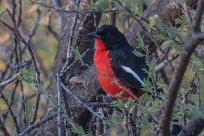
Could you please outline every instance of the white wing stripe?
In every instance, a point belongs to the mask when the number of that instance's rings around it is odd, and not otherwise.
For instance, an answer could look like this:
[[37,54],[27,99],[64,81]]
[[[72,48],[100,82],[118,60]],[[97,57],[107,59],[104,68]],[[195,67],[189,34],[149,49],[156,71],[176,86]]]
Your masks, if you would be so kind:
[[125,66],[121,66],[125,71],[131,74],[143,85],[144,85],[144,83],[138,75],[137,73],[136,73],[131,69],[130,68]]

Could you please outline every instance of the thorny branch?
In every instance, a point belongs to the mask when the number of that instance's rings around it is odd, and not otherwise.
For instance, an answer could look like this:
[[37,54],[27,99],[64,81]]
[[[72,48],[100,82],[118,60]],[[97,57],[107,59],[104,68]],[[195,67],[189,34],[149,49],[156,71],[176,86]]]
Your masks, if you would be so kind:
[[61,79],[59,75],[59,74],[56,75],[57,81],[57,92],[58,96],[57,94],[58,98],[58,102],[57,106],[58,110],[58,118],[57,116],[58,124],[58,136],[61,136],[62,134],[61,121],[62,123],[61,116],[62,104],[61,103],[62,99],[61,101],[61,89],[62,91],[61,86]]
[[[71,31],[69,36],[68,43],[67,52],[66,59],[69,59],[70,57],[71,50],[71,46],[73,41],[75,28],[77,23],[78,16],[78,12],[77,14],[76,12],[73,18],[73,22],[71,27]],[[77,0],[77,11],[79,8],[80,4],[80,0]]]

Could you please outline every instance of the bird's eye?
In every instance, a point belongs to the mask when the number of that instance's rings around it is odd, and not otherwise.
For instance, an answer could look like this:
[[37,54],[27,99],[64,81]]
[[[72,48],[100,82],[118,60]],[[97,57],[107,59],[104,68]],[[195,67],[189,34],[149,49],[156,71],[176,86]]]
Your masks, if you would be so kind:
[[102,37],[110,37],[112,35],[108,32],[98,32],[98,34]]
[[110,37],[112,35],[110,33],[106,33],[105,36],[106,37]]
[[97,34],[103,37],[104,37],[105,33],[104,32],[98,31]]

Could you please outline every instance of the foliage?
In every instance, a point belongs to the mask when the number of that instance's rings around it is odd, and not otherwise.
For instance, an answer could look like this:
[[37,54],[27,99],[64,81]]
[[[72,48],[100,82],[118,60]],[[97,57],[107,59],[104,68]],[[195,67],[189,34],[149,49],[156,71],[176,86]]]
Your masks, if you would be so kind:
[[118,117],[111,116],[104,119],[106,120],[103,120],[107,123],[111,124],[120,125],[121,121],[122,120]]
[[87,9],[91,11],[102,11],[108,8],[109,2],[110,1],[102,0],[98,0],[95,2],[92,0],[91,1],[90,3],[87,7]]
[[77,124],[75,124],[74,127],[71,128],[72,132],[81,136],[92,136],[90,133],[86,134],[86,133],[82,127]]
[[32,72],[25,68],[23,69],[22,70],[22,71],[20,75],[20,76],[17,77],[18,80],[26,83],[29,85],[31,85],[33,87],[37,88],[38,92],[42,93],[46,91],[45,90],[44,87],[37,82],[36,77]]
[[74,47],[72,47],[72,52],[74,55],[76,59],[80,61],[82,65],[84,64],[82,59],[82,55],[80,53],[78,49],[78,46]]

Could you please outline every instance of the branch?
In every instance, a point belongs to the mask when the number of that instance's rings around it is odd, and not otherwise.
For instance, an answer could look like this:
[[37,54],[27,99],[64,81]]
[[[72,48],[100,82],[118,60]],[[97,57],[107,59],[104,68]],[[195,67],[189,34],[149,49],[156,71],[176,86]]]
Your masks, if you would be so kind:
[[9,110],[14,123],[16,128],[17,133],[19,134],[20,132],[20,127],[18,123],[17,118],[14,114],[13,110],[12,110],[10,105],[9,105],[8,101],[2,92],[1,94],[0,92],[0,96],[4,102],[5,102],[8,107]]
[[5,126],[1,120],[0,118],[0,131],[6,136],[10,136],[10,135],[7,130]]
[[61,120],[61,110],[62,106],[61,101],[61,85],[60,87],[61,83],[61,79],[58,73],[56,76],[57,80],[56,78],[57,82],[57,87],[58,101],[58,107],[57,105],[58,111],[58,115],[57,119],[58,123],[58,136],[61,136],[62,135]]
[[[61,33],[62,29],[62,21],[63,17],[61,12],[59,11],[57,11],[56,14],[59,28],[59,33]],[[61,4],[60,4],[59,0],[52,0],[53,5],[57,7],[57,8],[61,8]]]
[[34,129],[38,127],[39,127],[44,124],[48,121],[55,118],[56,116],[57,118],[57,113],[54,114],[49,116],[47,116],[43,118],[38,122],[37,123],[30,126],[21,133],[20,132],[19,136],[23,136],[27,134],[28,133],[29,133]]
[[[73,22],[71,27],[71,31],[69,37],[67,51],[66,59],[70,58],[71,51],[70,51],[74,36],[74,33],[78,18],[78,13],[76,12],[73,18]],[[77,11],[79,8],[80,4],[80,0],[77,0]]]
[[[10,83],[14,81],[18,76],[19,78],[19,74],[20,75],[22,71],[19,72],[15,74],[15,75],[10,78],[6,80],[1,83],[0,84],[0,89]],[[2,90],[0,90],[0,91],[1,91]]]
[[14,66],[13,65],[13,69],[17,70],[19,72],[17,73],[10,78],[6,80],[1,83],[0,84],[0,88],[2,88],[8,84],[12,82],[19,76],[20,76],[21,72],[22,74],[22,69],[26,67],[29,67],[30,66],[32,62],[31,59],[27,59],[29,60],[25,60],[23,63],[17,64]]
[[92,114],[102,120],[103,120],[103,117],[94,111],[87,105],[79,98],[72,93],[62,82],[61,84],[62,88],[73,97],[75,98],[73,99],[76,99],[79,104],[83,105],[83,107],[90,111]]
[[[41,84],[40,83],[40,71],[38,69],[35,56],[34,55],[34,54],[30,45],[32,40],[33,35],[34,36],[37,29],[38,25],[40,21],[41,15],[41,11],[39,10],[37,10],[37,14],[36,15],[35,20],[32,27],[30,34],[29,32],[29,37],[27,41],[27,46],[32,58],[34,62],[35,70],[36,71],[37,83]],[[36,94],[36,100],[35,104],[34,108],[35,107],[32,119],[30,122],[31,126],[34,123],[37,117],[37,115],[40,99],[40,94],[38,91]]]
[[[14,102],[14,98],[17,87],[18,87],[19,81],[16,81],[16,82],[13,89],[12,88],[12,92],[8,103],[9,103],[9,107],[11,107],[12,106]],[[3,121],[4,123],[7,118],[9,112],[9,108],[8,107],[7,111],[2,114]]]
[[[168,65],[168,61],[166,59],[163,61],[155,67],[155,71],[158,72],[162,70],[162,69]],[[168,57],[170,62],[174,61],[177,57],[178,58],[179,55],[174,56],[172,57],[173,56],[169,57]]]
[[175,68],[175,70],[173,76],[173,77],[170,82],[167,92],[168,92],[166,100],[167,100],[164,106],[164,108],[161,120],[160,121],[160,132],[162,136],[170,136],[170,123],[173,111],[174,105],[175,107],[175,102],[178,94],[178,90],[181,84],[182,79],[187,67],[189,61],[192,54],[200,41],[199,40],[194,34],[200,32],[200,25],[202,17],[204,5],[204,1],[202,0],[200,0],[199,3],[197,10],[197,15],[196,13],[195,19],[193,23],[193,27],[191,28],[190,35],[188,39],[183,46],[183,48],[178,59],[178,62]]
[[50,10],[53,10],[57,12],[61,12],[69,14],[72,13],[84,14],[87,13],[103,13],[114,12],[121,11],[119,9],[115,9],[101,10],[95,11],[81,10],[67,10],[63,8],[51,5],[49,5],[39,2],[37,2],[33,0],[31,1],[34,5],[35,4],[39,5]]

